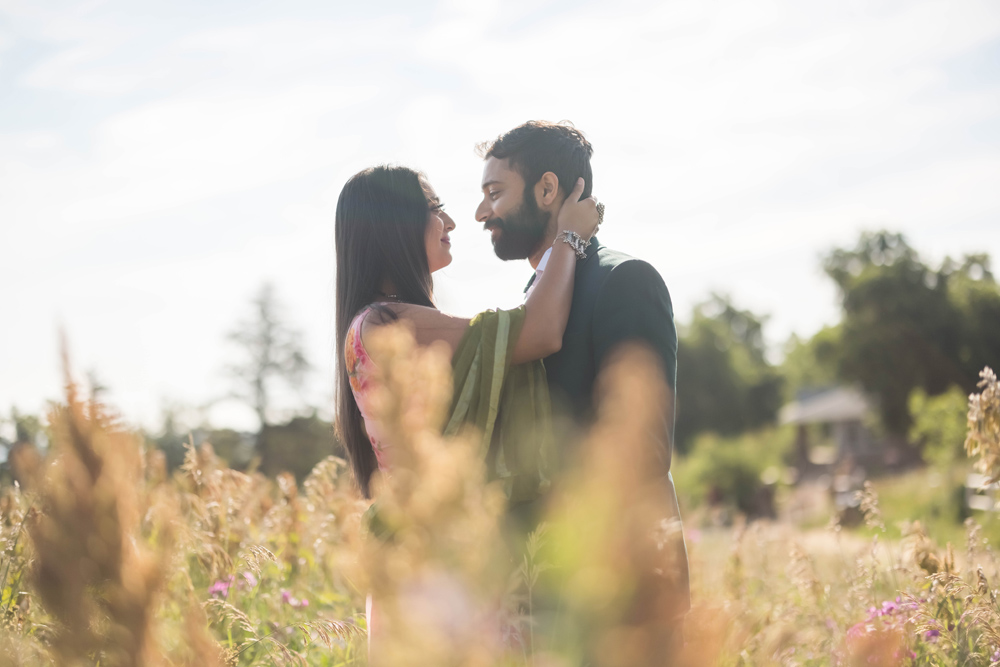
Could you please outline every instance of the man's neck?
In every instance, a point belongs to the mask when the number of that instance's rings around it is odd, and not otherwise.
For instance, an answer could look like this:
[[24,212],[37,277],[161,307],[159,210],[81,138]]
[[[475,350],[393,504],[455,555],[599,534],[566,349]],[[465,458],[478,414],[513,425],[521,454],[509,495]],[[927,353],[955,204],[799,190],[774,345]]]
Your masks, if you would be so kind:
[[557,230],[556,221],[556,216],[554,213],[550,218],[550,222],[546,229],[545,235],[534,252],[527,258],[533,269],[537,269],[542,257],[545,253],[554,244]]

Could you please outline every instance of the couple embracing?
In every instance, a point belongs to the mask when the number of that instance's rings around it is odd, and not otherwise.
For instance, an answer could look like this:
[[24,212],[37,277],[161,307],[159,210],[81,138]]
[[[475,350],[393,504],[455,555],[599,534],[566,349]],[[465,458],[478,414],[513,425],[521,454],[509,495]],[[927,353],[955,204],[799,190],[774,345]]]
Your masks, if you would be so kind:
[[[563,421],[584,428],[593,420],[595,380],[604,365],[624,343],[640,343],[651,349],[670,388],[655,439],[660,444],[664,493],[674,514],[666,520],[680,521],[669,469],[672,446],[677,339],[670,298],[663,279],[650,264],[603,246],[595,236],[605,211],[592,196],[591,144],[572,124],[530,121],[479,147],[484,161],[481,201],[474,216],[490,234],[495,253],[502,261],[527,259],[536,271],[526,287],[524,305],[510,311],[488,311],[470,318],[441,313],[433,303],[432,274],[452,262],[449,232],[456,227],[425,175],[404,167],[378,166],[357,173],[343,188],[336,208],[336,303],[339,364],[337,427],[348,452],[355,478],[364,496],[370,497],[370,479],[376,470],[392,470],[393,451],[370,407],[370,393],[376,370],[363,345],[374,329],[399,320],[409,323],[419,346],[442,341],[451,349],[456,392],[448,428],[465,421],[485,431],[490,475],[504,480],[513,513],[530,519],[544,498],[547,480],[558,486],[564,455],[540,464],[541,458],[516,446],[518,421],[510,415],[547,415],[551,405]],[[676,622],[664,630],[679,642],[683,616],[689,604],[687,562],[682,535],[676,531],[679,571],[669,578],[679,585]],[[467,396],[464,387],[485,388]]]

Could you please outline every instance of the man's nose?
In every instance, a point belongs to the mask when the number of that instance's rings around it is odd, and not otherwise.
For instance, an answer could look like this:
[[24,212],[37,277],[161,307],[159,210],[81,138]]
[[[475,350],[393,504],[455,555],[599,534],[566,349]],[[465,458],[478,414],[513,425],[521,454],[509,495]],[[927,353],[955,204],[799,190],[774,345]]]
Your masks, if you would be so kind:
[[478,222],[485,223],[489,218],[490,211],[484,200],[477,208],[475,215]]

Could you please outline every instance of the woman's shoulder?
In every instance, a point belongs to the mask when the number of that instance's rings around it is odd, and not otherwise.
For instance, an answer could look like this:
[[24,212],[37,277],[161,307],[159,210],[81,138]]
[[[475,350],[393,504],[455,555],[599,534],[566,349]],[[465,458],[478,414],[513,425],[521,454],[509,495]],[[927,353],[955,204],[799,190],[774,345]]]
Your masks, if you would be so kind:
[[364,307],[355,315],[348,328],[344,352],[350,369],[359,361],[367,362],[369,358],[364,342],[373,326],[384,324],[387,317],[391,318],[392,314],[387,314],[384,304],[373,303]]
[[435,308],[411,304],[397,304],[393,311],[399,320],[409,326],[418,345],[423,346],[429,345],[437,341],[442,341],[448,344],[453,351],[467,328],[470,320],[466,318],[445,313]]

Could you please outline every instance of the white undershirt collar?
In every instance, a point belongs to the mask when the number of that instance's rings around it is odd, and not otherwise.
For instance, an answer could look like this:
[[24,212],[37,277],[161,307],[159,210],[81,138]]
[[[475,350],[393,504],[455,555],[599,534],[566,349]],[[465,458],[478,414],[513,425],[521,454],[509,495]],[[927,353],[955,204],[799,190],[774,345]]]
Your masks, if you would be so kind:
[[545,252],[542,256],[536,268],[536,271],[544,271],[548,260],[552,252],[552,247],[550,246]]

